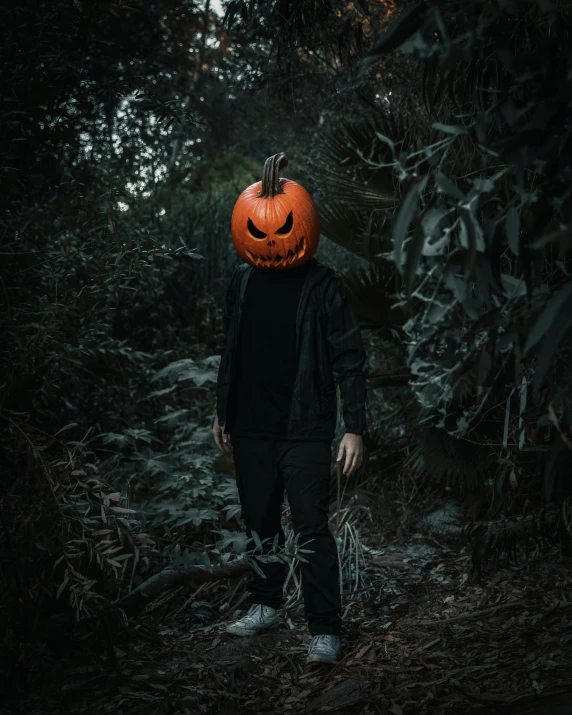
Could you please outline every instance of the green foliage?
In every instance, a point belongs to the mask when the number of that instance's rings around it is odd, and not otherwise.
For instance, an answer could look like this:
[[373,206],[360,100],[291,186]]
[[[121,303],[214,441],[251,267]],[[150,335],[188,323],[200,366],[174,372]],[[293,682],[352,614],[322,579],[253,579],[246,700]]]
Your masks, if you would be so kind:
[[[384,443],[409,452],[409,469],[463,486],[489,479],[502,491],[511,475],[544,474],[547,498],[565,500],[570,431],[570,250],[569,11],[564,3],[455,2],[445,9],[430,3],[408,9],[383,36],[389,13],[396,17],[399,3],[227,3],[226,25],[201,1],[165,0],[141,4],[44,0],[31,6],[16,3],[0,10],[3,29],[0,126],[2,324],[0,414],[2,419],[1,488],[3,674],[10,679],[16,663],[24,671],[47,622],[56,614],[85,614],[114,600],[166,563],[221,563],[246,546],[235,531],[240,514],[230,454],[212,455],[213,386],[223,341],[220,307],[236,258],[228,226],[238,192],[259,179],[264,158],[282,149],[290,156],[289,175],[309,188],[319,204],[323,228],[319,259],[353,268],[344,275],[362,325],[380,333],[368,383],[379,394],[365,442],[371,452]],[[66,444],[56,433],[62,423],[78,430]],[[366,68],[358,73],[363,54],[372,50]],[[419,109],[423,100],[432,116],[429,122]]]
[[406,321],[408,316],[406,310],[396,305],[394,297],[394,287],[397,276],[392,265],[385,263],[379,263],[362,267],[355,270],[348,270],[344,276],[344,282],[351,296],[352,304],[361,325],[366,328],[383,327],[389,329],[400,330]]
[[[562,541],[570,545],[570,533],[564,526],[562,515],[552,504],[539,510],[538,514],[530,514],[522,518],[512,518],[489,522],[469,524],[464,530],[464,534],[472,546],[472,567],[475,577],[480,581],[483,569],[491,561],[494,568],[498,565],[501,553],[505,552],[507,563],[516,564],[519,552],[522,552],[526,560],[549,552],[551,547]],[[565,510],[563,505],[565,519],[569,520]]]
[[[141,529],[141,514],[125,504],[126,498],[122,491],[112,487],[103,475],[83,441],[65,440],[70,431],[78,426],[74,423],[64,426],[51,438],[29,423],[25,415],[5,412],[3,418],[9,425],[3,452],[3,471],[10,488],[2,493],[2,518],[0,522],[2,586],[0,593],[3,677],[9,677],[13,661],[21,660],[26,644],[48,636],[48,623],[58,614],[71,612],[76,620],[91,615],[146,571],[147,553],[154,550],[155,541]],[[40,665],[30,676],[31,682],[42,674]]]
[[364,43],[363,19],[373,16],[367,9],[368,2],[350,4],[328,0],[298,0],[294,2],[282,2],[270,3],[263,0],[230,0],[227,5],[224,20],[226,26],[230,28],[241,22],[251,37],[266,40],[270,39],[279,54],[284,56],[284,64],[295,62],[295,55],[300,47],[314,50],[317,46],[324,52],[329,60],[350,63],[356,60]]
[[[2,560],[0,647],[3,676],[9,679],[17,667],[25,678],[35,644],[56,614],[86,616],[139,583],[167,558],[174,544],[155,548],[157,537],[194,539],[225,519],[236,499],[202,455],[213,399],[204,389],[212,385],[213,367],[203,378],[199,368],[221,349],[220,307],[227,277],[236,259],[230,240],[229,221],[239,182],[253,173],[251,160],[238,148],[233,155],[235,176],[205,173],[208,189],[200,185],[204,123],[199,115],[199,93],[187,103],[172,62],[186,75],[197,67],[189,47],[208,31],[198,3],[160,2],[139,9],[105,2],[71,3],[58,1],[3,7],[0,14],[4,35],[1,84],[4,101],[0,114],[0,205],[1,265],[3,338],[1,348],[2,485],[0,489]],[[153,377],[172,362],[188,366],[177,385]],[[74,423],[76,441],[63,446],[53,435],[61,424]],[[134,491],[153,482],[140,503],[134,503],[128,482],[135,469]],[[165,441],[180,425],[184,444]],[[84,475],[79,457],[88,446],[92,449]],[[215,50],[205,49],[202,60],[209,63]],[[31,681],[41,673],[31,669]]]
[[418,444],[413,449],[408,460],[408,465],[415,473],[439,478],[448,486],[456,486],[460,484],[469,489],[473,489],[487,480],[495,468],[498,459],[493,449],[488,450],[481,443],[460,439],[455,439],[444,430],[433,427],[423,431]]
[[[371,262],[378,272],[379,286],[364,272],[358,284],[355,275],[348,277],[362,317],[374,323],[362,307],[366,293],[384,313],[378,325],[392,324],[398,310],[409,317],[393,334],[404,346],[403,366],[380,374],[378,384],[398,384],[401,375],[410,376],[408,383],[420,407],[419,429],[413,429],[410,467],[416,472],[458,480],[467,487],[493,478],[497,464],[509,453],[524,461],[528,450],[541,455],[536,474],[541,476],[547,448],[536,443],[529,428],[551,408],[563,436],[572,422],[571,321],[570,309],[571,267],[569,227],[572,216],[570,104],[571,16],[568,3],[499,2],[484,5],[479,2],[431,3],[415,5],[402,12],[372,46],[365,66],[370,73],[396,49],[420,61],[424,69],[422,90],[430,121],[416,115],[372,111],[371,116],[326,126],[314,156],[315,173],[321,180],[325,234]],[[393,182],[398,202],[394,208],[389,188]],[[386,277],[396,273],[391,285]]]
[[[379,263],[377,257],[388,245],[387,212],[396,205],[395,187],[396,183],[392,162],[397,146],[399,150],[411,140],[410,131],[403,121],[392,115],[373,114],[369,117],[338,123],[329,127],[323,132],[313,157],[314,178],[317,186],[316,199],[320,209],[321,227],[324,235],[372,263]],[[388,140],[386,135],[394,136],[394,140]]]

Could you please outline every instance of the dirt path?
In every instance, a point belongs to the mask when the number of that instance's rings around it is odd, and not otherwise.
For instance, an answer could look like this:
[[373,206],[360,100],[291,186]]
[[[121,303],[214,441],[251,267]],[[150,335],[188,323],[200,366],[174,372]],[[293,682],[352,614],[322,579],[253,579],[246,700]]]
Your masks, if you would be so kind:
[[112,665],[107,653],[82,664],[69,658],[59,664],[46,693],[31,696],[19,712],[31,715],[50,713],[115,713],[119,715],[192,714],[235,715],[265,713],[317,713],[321,712],[410,714],[483,712],[528,715],[532,713],[572,713],[572,578],[569,566],[553,558],[537,562],[532,570],[504,567],[487,575],[480,586],[469,577],[470,557],[466,548],[447,537],[440,540],[418,533],[405,544],[390,543],[375,550],[364,547],[361,552],[359,590],[344,593],[344,650],[340,664],[305,664],[308,636],[299,601],[286,613],[280,628],[257,638],[237,638],[225,633],[226,621],[245,610],[244,582],[206,584],[193,593],[183,587],[150,605],[115,649],[116,666]]

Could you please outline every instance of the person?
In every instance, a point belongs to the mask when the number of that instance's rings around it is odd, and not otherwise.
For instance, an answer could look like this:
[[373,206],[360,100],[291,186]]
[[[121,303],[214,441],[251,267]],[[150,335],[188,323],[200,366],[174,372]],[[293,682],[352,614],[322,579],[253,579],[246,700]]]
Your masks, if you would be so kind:
[[[219,450],[232,452],[243,520],[249,537],[256,531],[268,553],[277,535],[280,546],[286,541],[281,522],[284,494],[286,490],[295,534],[299,534],[299,546],[310,550],[300,562],[305,614],[311,636],[307,660],[333,662],[340,658],[341,604],[337,545],[328,525],[332,446],[337,420],[336,381],[342,397],[345,433],[338,448],[337,461],[343,460],[343,474],[349,476],[360,467],[363,456],[366,392],[364,368],[366,357],[357,320],[342,279],[331,269],[307,254],[284,270],[268,269],[249,248],[248,261],[236,266],[227,289],[223,314],[225,344],[217,378],[217,405],[213,422],[213,436]],[[250,608],[245,616],[227,625],[227,632],[240,636],[254,635],[277,625],[287,567],[283,561],[256,561],[264,577],[253,571],[249,581]],[[287,180],[277,178],[276,156],[266,161],[275,163],[264,176],[287,193]],[[263,211],[251,219],[273,241],[281,234],[263,225]],[[232,224],[234,245],[244,254],[240,231]],[[276,249],[279,257],[287,255],[287,244]],[[253,185],[258,195],[264,192],[264,182]],[[313,253],[308,235],[305,248]]]

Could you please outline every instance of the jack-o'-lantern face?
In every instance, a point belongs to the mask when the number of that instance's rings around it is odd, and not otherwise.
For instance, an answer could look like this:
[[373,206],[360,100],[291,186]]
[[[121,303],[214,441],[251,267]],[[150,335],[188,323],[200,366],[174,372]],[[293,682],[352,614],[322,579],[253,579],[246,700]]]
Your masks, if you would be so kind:
[[312,199],[306,190],[296,182],[279,177],[278,171],[287,164],[286,156],[282,153],[269,158],[265,163],[263,179],[247,188],[239,197],[234,208],[231,221],[231,231],[234,245],[241,259],[250,264],[263,269],[290,269],[304,264],[312,257],[318,245],[320,233],[318,212]]

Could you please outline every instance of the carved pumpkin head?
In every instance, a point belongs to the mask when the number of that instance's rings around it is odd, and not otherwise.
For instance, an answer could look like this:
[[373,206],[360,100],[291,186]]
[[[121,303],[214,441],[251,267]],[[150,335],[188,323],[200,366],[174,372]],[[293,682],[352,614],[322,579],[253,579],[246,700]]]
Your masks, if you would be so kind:
[[285,153],[278,153],[265,161],[262,181],[251,185],[241,193],[234,207],[231,222],[232,239],[238,254],[242,260],[259,268],[274,270],[286,270],[305,264],[316,251],[320,236],[319,218],[315,204],[306,190],[296,182],[279,177],[279,170],[288,163]]

